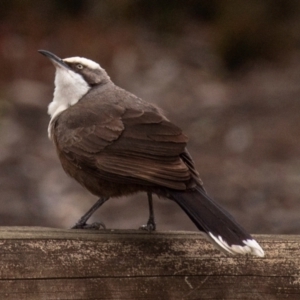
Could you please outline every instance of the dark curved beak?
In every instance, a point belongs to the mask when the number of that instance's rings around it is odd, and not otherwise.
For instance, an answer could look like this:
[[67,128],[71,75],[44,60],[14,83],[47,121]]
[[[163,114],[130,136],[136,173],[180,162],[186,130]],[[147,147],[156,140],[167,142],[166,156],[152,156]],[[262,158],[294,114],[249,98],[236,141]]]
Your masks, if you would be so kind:
[[38,52],[50,59],[52,63],[53,63],[55,67],[61,67],[69,69],[71,68],[60,58],[54,54],[48,51],[44,50],[38,50]]

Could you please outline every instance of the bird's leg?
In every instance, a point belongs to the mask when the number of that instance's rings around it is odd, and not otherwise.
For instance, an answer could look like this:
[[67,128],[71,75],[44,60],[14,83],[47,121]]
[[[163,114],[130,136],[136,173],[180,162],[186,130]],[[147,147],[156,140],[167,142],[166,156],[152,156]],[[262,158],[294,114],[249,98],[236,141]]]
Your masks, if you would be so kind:
[[140,228],[140,229],[150,231],[148,232],[154,231],[156,230],[156,226],[154,218],[153,202],[152,198],[152,194],[151,192],[147,192],[149,208],[149,217],[148,221],[146,225],[142,225]]
[[86,223],[93,213],[109,199],[109,197],[105,197],[107,198],[99,198],[97,202],[85,213],[71,229],[100,229],[101,226],[104,230],[106,228],[104,224],[101,222],[97,222],[90,224],[88,224]]

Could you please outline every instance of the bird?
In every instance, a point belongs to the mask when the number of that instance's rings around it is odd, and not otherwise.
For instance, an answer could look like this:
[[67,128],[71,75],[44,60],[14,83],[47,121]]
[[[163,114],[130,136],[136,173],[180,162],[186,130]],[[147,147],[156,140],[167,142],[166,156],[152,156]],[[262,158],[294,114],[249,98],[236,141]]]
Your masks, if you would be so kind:
[[200,231],[220,250],[228,255],[243,254],[250,254],[260,257],[264,257],[264,251],[258,243],[230,214],[208,195],[190,154],[187,149],[187,137],[182,130],[168,119],[160,108],[115,85],[106,72],[98,63],[83,57],[71,57],[63,59],[46,50],[37,51],[51,60],[56,70],[55,74],[53,99],[48,108],[49,120],[48,135],[55,145],[56,151],[64,171],[99,199],[79,220],[72,228],[81,228],[106,227],[102,222],[91,224],[86,223],[93,213],[110,198],[125,196],[139,192],[147,193],[149,208],[149,218],[147,224],[141,228],[153,232],[156,228],[154,216],[152,194],[171,200],[178,204]]

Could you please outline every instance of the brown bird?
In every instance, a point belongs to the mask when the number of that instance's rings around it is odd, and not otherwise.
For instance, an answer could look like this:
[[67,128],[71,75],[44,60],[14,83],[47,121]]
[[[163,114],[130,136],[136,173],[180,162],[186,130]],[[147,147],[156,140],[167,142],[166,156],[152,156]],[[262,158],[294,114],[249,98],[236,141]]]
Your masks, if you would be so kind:
[[89,228],[94,226],[86,223],[90,216],[104,203],[111,197],[128,195],[138,192],[146,192],[148,196],[150,215],[148,222],[143,228],[150,231],[155,229],[154,216],[152,202],[152,194],[175,201],[191,219],[200,231],[204,232],[213,243],[227,254],[244,254],[249,253],[263,257],[264,252],[257,242],[236,222],[232,216],[208,196],[196,169],[192,158],[187,150],[187,137],[183,134],[181,129],[169,121],[157,107],[116,86],[110,79],[106,72],[99,64],[86,58],[76,57],[61,59],[48,51],[40,50],[39,52],[51,60],[56,69],[54,97],[48,108],[48,112],[51,117],[48,129],[49,138],[54,142],[62,166],[66,173],[75,179],[93,194],[101,198],[96,203],[76,224],[73,228]]

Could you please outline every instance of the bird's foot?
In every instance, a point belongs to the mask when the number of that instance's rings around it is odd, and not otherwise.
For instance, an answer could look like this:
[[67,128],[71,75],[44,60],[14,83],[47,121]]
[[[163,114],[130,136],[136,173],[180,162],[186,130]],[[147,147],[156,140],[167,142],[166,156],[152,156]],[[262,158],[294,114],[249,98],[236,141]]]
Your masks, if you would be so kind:
[[155,231],[156,229],[156,225],[153,221],[152,223],[150,220],[146,223],[148,224],[142,225],[138,228],[141,230],[144,230],[150,232]]
[[82,229],[97,230],[102,229],[100,228],[106,229],[106,227],[104,223],[100,222],[96,222],[89,224],[85,223],[81,223],[79,222],[75,224],[71,229]]

